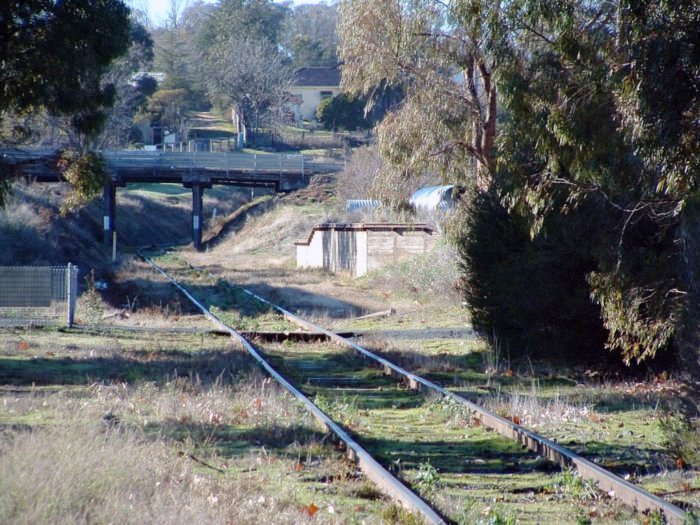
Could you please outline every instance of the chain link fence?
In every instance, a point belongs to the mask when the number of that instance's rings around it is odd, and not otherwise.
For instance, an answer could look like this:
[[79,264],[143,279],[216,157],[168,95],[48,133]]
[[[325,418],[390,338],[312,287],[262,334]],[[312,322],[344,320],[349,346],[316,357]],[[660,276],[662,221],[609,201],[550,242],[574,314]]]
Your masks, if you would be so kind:
[[67,324],[70,328],[74,322],[77,288],[78,268],[71,264],[65,266],[0,266],[0,326],[55,325]]

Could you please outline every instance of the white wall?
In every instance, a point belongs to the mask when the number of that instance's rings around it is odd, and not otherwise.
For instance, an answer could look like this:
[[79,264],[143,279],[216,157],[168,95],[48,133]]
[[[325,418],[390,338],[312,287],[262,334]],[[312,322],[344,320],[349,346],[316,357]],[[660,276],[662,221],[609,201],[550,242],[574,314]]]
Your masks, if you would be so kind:
[[321,92],[331,92],[333,97],[340,93],[340,88],[336,86],[323,86],[303,87],[297,86],[292,88],[293,94],[302,97],[302,103],[299,107],[298,116],[295,110],[295,116],[297,116],[302,120],[315,120],[316,116],[316,109],[321,100]]

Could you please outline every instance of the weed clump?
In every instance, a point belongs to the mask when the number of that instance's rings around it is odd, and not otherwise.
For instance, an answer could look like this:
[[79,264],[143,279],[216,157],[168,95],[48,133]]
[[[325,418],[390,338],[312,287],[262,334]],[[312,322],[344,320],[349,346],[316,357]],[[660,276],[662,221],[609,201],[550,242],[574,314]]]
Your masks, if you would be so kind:
[[420,516],[413,514],[397,505],[393,505],[386,508],[382,514],[383,522],[392,525],[423,525],[424,521]]
[[691,466],[695,467],[700,466],[700,419],[681,418],[668,415],[660,420],[661,427],[666,440],[666,446],[670,453],[675,459],[677,468],[683,469]]

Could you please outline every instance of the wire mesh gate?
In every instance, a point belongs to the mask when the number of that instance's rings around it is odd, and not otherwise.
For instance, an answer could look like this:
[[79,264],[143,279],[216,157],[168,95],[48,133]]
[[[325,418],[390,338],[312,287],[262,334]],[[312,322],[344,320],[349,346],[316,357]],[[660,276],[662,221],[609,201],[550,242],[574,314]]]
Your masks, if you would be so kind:
[[77,287],[78,268],[71,264],[65,266],[0,266],[0,326],[66,324],[70,327],[74,322]]

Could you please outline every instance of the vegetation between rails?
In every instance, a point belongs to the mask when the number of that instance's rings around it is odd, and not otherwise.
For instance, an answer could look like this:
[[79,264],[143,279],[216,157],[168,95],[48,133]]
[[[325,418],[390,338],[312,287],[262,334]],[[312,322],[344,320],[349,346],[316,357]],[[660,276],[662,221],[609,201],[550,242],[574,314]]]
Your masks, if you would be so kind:
[[511,441],[497,436],[479,425],[470,412],[451,402],[428,398],[421,394],[407,390],[393,378],[384,375],[382,370],[364,362],[356,355],[327,346],[302,347],[290,343],[265,349],[273,364],[315,398],[318,405],[352,432],[367,450],[456,523],[487,523],[489,518],[498,516],[519,523],[553,522],[559,520],[573,523],[579,515],[595,514],[605,518],[606,522],[628,522],[632,517],[628,510],[617,506],[595,490],[565,492],[554,473],[557,467],[522,449]]

